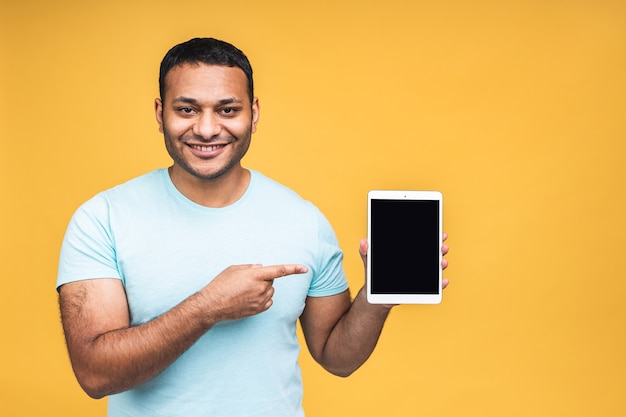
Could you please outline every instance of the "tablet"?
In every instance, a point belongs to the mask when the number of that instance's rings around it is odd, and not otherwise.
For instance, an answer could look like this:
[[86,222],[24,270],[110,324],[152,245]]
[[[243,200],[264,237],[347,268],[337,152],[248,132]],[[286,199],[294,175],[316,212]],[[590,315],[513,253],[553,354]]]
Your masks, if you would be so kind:
[[367,300],[374,304],[436,304],[442,301],[442,252],[442,193],[437,191],[395,190],[373,190],[368,193],[368,247],[366,271]]

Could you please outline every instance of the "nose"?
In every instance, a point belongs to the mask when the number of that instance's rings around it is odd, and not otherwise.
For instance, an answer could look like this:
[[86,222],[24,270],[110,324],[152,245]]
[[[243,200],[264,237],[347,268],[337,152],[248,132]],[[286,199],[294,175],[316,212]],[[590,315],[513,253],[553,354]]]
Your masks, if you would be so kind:
[[202,112],[196,119],[193,127],[193,131],[194,135],[201,137],[205,139],[210,139],[216,136],[220,133],[222,127],[219,120],[215,114],[211,112]]

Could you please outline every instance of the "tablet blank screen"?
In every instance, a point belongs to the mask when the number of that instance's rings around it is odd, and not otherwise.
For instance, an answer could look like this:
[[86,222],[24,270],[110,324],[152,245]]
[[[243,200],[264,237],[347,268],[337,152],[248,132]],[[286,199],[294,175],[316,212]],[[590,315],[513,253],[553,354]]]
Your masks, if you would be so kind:
[[371,294],[438,294],[439,290],[440,247],[439,214],[439,200],[384,200],[372,199],[371,204],[371,234],[370,238],[371,250]]

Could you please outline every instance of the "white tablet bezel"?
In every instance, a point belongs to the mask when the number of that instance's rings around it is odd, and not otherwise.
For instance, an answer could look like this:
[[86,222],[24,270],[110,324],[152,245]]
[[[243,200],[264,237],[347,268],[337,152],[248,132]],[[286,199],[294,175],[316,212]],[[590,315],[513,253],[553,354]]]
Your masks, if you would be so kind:
[[368,214],[367,218],[368,238],[369,245],[368,248],[366,268],[366,292],[368,302],[374,304],[439,304],[442,300],[442,269],[441,265],[442,257],[441,250],[439,249],[438,290],[438,294],[373,294],[371,291],[371,250],[375,248],[376,242],[372,242],[371,227],[372,222],[371,211],[371,204],[372,200],[388,199],[393,200],[435,200],[439,202],[439,219],[438,223],[439,239],[439,247],[440,249],[443,243],[442,239],[443,197],[441,192],[437,191],[401,190],[372,190],[368,192],[367,207]]

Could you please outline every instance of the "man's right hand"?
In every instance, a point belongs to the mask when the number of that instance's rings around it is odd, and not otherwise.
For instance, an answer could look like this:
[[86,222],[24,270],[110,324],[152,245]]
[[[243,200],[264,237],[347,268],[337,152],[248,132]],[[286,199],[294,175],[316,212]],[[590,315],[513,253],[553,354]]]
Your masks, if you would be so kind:
[[213,323],[226,320],[234,320],[258,314],[270,308],[274,291],[273,280],[289,275],[306,273],[309,269],[304,265],[288,264],[265,266],[254,264],[247,265],[235,265],[227,268],[217,276],[206,286],[200,292],[207,308],[207,318]]
[[230,266],[200,291],[192,295],[170,310],[148,322],[134,326],[130,326],[130,314],[124,287],[120,279],[95,279],[72,282],[61,287],[59,293],[60,309],[69,353],[78,381],[88,395],[98,398],[128,390],[146,382],[157,375],[177,358],[218,321],[239,319],[266,311],[272,304],[273,280],[287,275],[307,273],[306,266],[285,264],[269,266],[251,265]]

